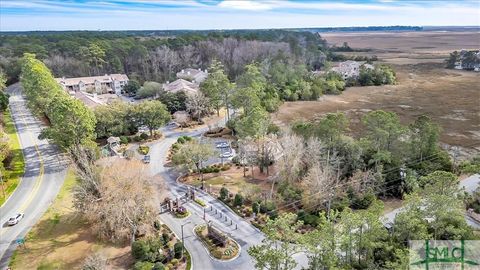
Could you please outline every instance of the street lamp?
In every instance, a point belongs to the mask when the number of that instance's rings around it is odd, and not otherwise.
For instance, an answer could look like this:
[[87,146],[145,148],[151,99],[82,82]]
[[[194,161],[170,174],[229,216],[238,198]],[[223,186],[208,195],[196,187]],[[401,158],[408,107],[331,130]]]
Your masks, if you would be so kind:
[[183,252],[185,251],[184,242],[184,238],[183,227],[188,224],[192,222],[189,221],[183,224],[181,224],[181,239]]

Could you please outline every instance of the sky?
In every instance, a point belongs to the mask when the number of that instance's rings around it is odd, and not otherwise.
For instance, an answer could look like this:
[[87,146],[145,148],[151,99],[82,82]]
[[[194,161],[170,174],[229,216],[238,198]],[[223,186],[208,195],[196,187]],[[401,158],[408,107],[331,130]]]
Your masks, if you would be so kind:
[[321,1],[305,0],[264,0],[260,1],[248,0],[188,0],[183,1],[167,0],[57,0],[0,0],[0,31],[56,30],[164,30],[187,29],[248,29],[271,28],[328,27],[410,25],[421,26],[480,26],[480,0],[432,1],[384,0],[347,0],[343,1],[325,0]]

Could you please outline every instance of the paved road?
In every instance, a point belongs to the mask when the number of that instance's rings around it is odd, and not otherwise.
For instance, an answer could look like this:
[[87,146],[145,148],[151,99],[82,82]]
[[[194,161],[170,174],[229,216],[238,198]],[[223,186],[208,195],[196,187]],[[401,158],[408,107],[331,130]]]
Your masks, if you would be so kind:
[[[23,237],[40,218],[45,211],[56,196],[62,184],[66,174],[66,160],[54,145],[50,144],[45,140],[39,140],[38,135],[43,127],[42,123],[35,118],[26,107],[26,102],[24,98],[21,94],[21,87],[18,83],[8,87],[7,90],[10,95],[10,108],[24,154],[26,167],[25,172],[18,187],[4,205],[0,207],[0,220],[1,224],[0,233],[0,269],[4,269],[8,266],[8,261],[16,246],[15,240]],[[5,226],[8,218],[19,212],[25,213],[25,218],[16,225],[11,227]]]
[[[188,217],[182,220],[174,218],[170,213],[165,213],[161,215],[161,219],[181,238],[181,224],[189,223],[184,228],[185,246],[191,255],[193,263],[193,269],[254,269],[254,264],[252,258],[246,253],[249,247],[260,243],[264,237],[262,232],[237,215],[218,200],[203,192],[197,193],[196,197],[207,203],[206,220],[211,221],[219,228],[238,242],[241,247],[241,252],[238,258],[228,262],[219,261],[209,257],[208,253],[200,241],[194,234],[193,230],[196,225],[206,223],[203,218],[204,212],[203,207],[193,202],[188,202],[185,206],[192,214]],[[164,129],[163,132],[166,138],[152,145],[150,152],[151,158],[150,169],[151,175],[160,175],[167,185],[173,197],[184,195],[187,190],[187,186],[176,182],[177,174],[174,169],[165,167],[164,164],[169,147],[173,144],[180,135],[187,135],[197,137],[207,129],[192,132],[184,133],[167,129]],[[299,255],[295,258],[305,266],[306,258],[304,255]],[[218,210],[216,215],[214,211],[207,210],[211,207]],[[224,220],[226,215],[227,221]]]
[[[471,194],[479,187],[480,181],[480,174],[475,174],[461,181],[460,180],[459,186],[464,189],[467,193]],[[385,217],[384,224],[392,224],[394,221],[397,214],[403,211],[403,207],[400,207],[390,212],[383,216]],[[467,215],[465,218],[468,224],[472,227],[477,230],[480,230],[480,224],[479,224],[469,217]]]

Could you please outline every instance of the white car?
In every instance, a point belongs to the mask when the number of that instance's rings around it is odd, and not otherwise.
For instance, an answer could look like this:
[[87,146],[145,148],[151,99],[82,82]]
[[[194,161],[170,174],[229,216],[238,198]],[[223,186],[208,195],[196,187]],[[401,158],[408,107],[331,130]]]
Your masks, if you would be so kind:
[[9,226],[12,226],[17,224],[24,216],[24,214],[23,213],[19,213],[17,214],[13,217],[10,218],[7,223],[8,223]]
[[221,158],[228,158],[233,157],[233,152],[229,151],[226,151],[222,153],[220,155]]
[[216,142],[215,144],[217,148],[228,148],[230,147],[229,143],[225,141],[220,141],[222,142]]

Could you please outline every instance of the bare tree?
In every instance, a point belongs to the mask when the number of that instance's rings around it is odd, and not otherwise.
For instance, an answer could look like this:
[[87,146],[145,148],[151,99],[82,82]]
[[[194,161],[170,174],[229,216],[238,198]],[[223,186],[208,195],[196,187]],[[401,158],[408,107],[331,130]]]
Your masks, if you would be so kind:
[[192,116],[194,118],[198,121],[200,121],[203,116],[207,115],[210,111],[208,98],[204,96],[201,92],[197,92],[197,93],[190,95],[187,96],[186,104],[187,110]]
[[84,262],[83,267],[82,265],[82,270],[102,270],[107,269],[107,259],[100,254],[99,253],[95,253],[87,257],[87,258]]
[[177,111],[179,112],[175,112],[173,116],[174,117],[174,121],[178,124],[179,124],[181,128],[185,128],[190,120],[190,116],[184,111]]
[[302,159],[305,152],[305,148],[303,138],[291,133],[286,133],[283,137],[279,139],[279,146],[281,150],[281,155],[278,161],[279,173],[280,179],[284,181],[291,182],[295,182],[299,179],[302,169]]
[[303,158],[304,171],[308,171],[317,161],[321,159],[322,155],[326,152],[327,152],[327,146],[321,141],[317,138],[313,137],[307,140],[306,146]]
[[157,188],[158,192],[154,189],[144,166],[140,161],[116,160],[104,167],[96,166],[92,157],[86,149],[78,148],[71,151],[76,166],[79,183],[74,190],[75,208],[90,222],[100,238],[109,240],[113,242],[134,241],[137,234],[142,233],[149,233],[153,228],[153,224],[158,212],[157,198],[163,187]]
[[134,241],[140,229],[143,233],[147,233],[151,231],[158,212],[157,194],[153,188],[145,168],[140,161],[129,161],[123,159],[101,169],[101,187],[102,199],[96,204],[89,208],[86,216],[95,226],[96,230],[102,238],[108,239],[114,242],[126,240]]
[[305,208],[311,210],[315,210],[319,205],[319,203],[326,202],[330,203],[331,199],[334,197],[338,182],[334,169],[329,165],[323,165],[319,162],[315,162],[308,172],[304,178],[302,182],[302,186],[304,191],[303,202]]

